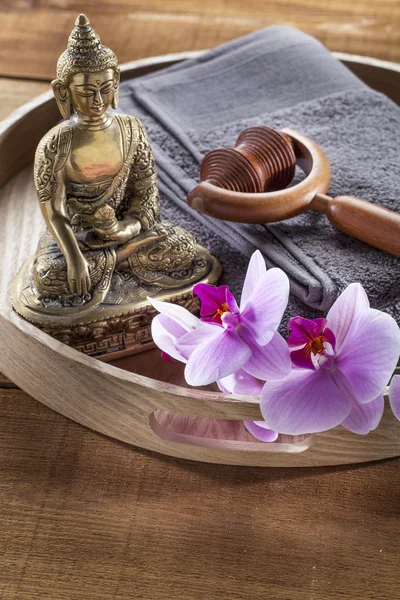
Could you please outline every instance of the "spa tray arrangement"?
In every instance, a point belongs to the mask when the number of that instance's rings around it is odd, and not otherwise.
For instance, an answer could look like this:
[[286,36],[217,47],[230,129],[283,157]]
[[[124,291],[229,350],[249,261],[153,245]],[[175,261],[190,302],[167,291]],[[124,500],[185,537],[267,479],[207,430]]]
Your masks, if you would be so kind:
[[400,376],[396,371],[400,353],[400,221],[398,135],[400,128],[400,68],[366,61],[357,77],[357,58],[334,57],[315,39],[295,29],[279,26],[261,30],[207,52],[148,59],[119,67],[116,55],[100,39],[83,13],[76,20],[66,48],[58,61],[52,91],[22,107],[0,125],[0,239],[7,266],[2,269],[0,292],[0,369],[16,384],[43,403],[79,423],[127,443],[177,457],[228,464],[270,466],[312,466],[360,462],[400,455]]

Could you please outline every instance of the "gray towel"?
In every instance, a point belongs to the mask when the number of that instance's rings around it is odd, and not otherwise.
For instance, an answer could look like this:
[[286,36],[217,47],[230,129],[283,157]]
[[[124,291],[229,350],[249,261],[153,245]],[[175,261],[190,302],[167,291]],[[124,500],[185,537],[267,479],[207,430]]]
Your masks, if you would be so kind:
[[324,216],[311,211],[281,223],[265,225],[249,225],[224,222],[201,215],[186,205],[186,193],[198,183],[200,161],[205,153],[218,145],[232,146],[241,130],[250,125],[264,124],[274,128],[291,127],[314,139],[324,149],[332,168],[331,195],[352,194],[396,210],[400,207],[397,191],[399,161],[397,135],[400,128],[400,109],[386,97],[371,90],[342,65],[315,39],[289,27],[271,27],[226,44],[197,58],[145,77],[121,85],[121,109],[142,118],[148,130],[156,156],[162,200],[163,216],[183,225],[220,258],[224,268],[223,282],[229,284],[236,294],[240,290],[249,257],[256,247],[262,251],[268,266],[280,266],[290,277],[292,296],[288,312],[312,317],[326,311],[340,292],[351,282],[360,281],[366,289],[373,306],[387,311],[400,321],[400,260],[372,248],[335,230]]

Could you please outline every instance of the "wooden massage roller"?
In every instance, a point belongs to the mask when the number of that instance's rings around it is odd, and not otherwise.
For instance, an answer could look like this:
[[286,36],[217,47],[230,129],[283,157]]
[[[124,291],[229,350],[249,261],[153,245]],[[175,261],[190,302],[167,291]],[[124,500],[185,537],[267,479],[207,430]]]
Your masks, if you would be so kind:
[[[247,127],[238,137],[235,148],[218,148],[209,152],[202,161],[200,173],[201,183],[188,193],[187,201],[195,209],[209,216],[224,220],[246,223],[267,223],[284,220],[302,213],[310,208],[327,215],[332,225],[349,235],[396,256],[400,256],[400,214],[369,202],[352,196],[339,196],[331,199],[327,194],[330,184],[330,166],[327,158],[318,145],[305,136],[291,129],[276,131],[264,126]],[[288,187],[294,176],[296,163],[307,176],[298,184]]]

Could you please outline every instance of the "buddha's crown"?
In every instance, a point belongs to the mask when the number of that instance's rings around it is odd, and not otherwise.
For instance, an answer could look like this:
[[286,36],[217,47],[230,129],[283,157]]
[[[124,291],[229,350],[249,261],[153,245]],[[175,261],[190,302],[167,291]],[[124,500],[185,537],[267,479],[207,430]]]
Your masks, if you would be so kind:
[[90,25],[88,18],[82,13],[76,18],[75,27],[69,36],[67,49],[59,58],[57,64],[57,79],[64,84],[68,84],[73,75],[80,73],[87,73],[98,72],[110,68],[118,68],[118,62],[114,53],[107,47],[102,44],[99,37]]

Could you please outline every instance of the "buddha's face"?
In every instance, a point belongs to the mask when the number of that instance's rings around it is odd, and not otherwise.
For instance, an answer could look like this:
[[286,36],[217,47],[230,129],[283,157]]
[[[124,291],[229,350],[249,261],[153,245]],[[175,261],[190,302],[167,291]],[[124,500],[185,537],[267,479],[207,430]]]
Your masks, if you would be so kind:
[[95,73],[80,73],[73,76],[69,85],[70,98],[75,110],[88,117],[98,117],[104,114],[112,104],[114,94],[118,88],[118,83],[114,69],[108,69]]

